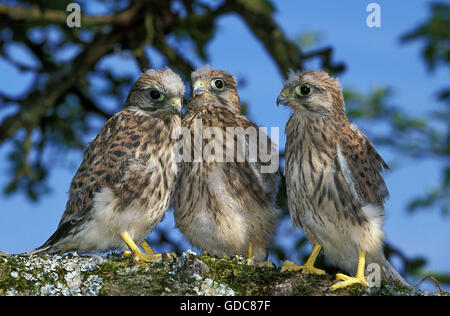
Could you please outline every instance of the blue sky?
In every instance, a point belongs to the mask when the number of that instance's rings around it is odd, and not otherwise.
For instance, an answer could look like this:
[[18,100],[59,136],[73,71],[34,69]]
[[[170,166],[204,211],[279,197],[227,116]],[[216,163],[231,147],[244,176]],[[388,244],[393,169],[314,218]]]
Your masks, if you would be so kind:
[[[391,102],[400,106],[412,115],[423,115],[439,106],[435,98],[436,92],[448,84],[448,71],[441,69],[434,73],[428,72],[420,55],[423,43],[400,44],[399,37],[429,17],[429,1],[377,1],[381,7],[381,28],[369,28],[366,24],[366,5],[372,1],[276,1],[277,12],[274,17],[285,33],[292,39],[305,32],[313,31],[320,34],[320,40],[316,47],[331,45],[334,49],[333,61],[346,63],[347,69],[339,78],[342,85],[366,93],[378,86],[391,86],[394,92]],[[395,164],[395,169],[384,177],[392,195],[386,206],[385,230],[388,241],[400,249],[408,256],[425,256],[428,261],[427,268],[450,273],[450,229],[450,216],[443,217],[436,208],[409,215],[404,208],[412,198],[427,192],[440,183],[442,163],[427,159],[419,160],[400,156],[392,150],[378,146],[379,153],[388,161]],[[282,87],[282,76],[262,46],[237,16],[229,15],[219,19],[217,35],[208,47],[209,63],[213,67],[226,70],[245,80],[245,86],[239,88],[241,99],[250,104],[248,116],[261,126],[280,126],[280,149],[284,148],[284,127],[290,114],[287,108],[275,106],[275,100]],[[29,202],[21,193],[11,196],[0,195],[0,250],[14,253],[26,251],[40,245],[53,233],[63,212],[71,179],[81,161],[82,153],[77,151],[61,152],[51,150],[46,153],[48,159],[55,162],[48,182],[51,192],[41,198],[38,203]],[[19,96],[25,90],[33,77],[29,74],[18,73],[0,58],[0,91]],[[133,61],[116,56],[103,59],[97,67],[108,67],[118,73],[131,73],[136,79],[141,71]],[[292,237],[302,235],[300,231],[294,232],[289,221],[280,223],[276,237],[289,249],[293,248]],[[0,187],[6,183],[8,172],[7,154],[11,148],[7,144],[0,147]],[[162,225],[173,231],[173,235],[186,249],[191,247],[173,227],[172,212],[168,212]],[[154,67],[162,67],[165,61],[151,49],[147,49]],[[18,47],[13,47],[15,55],[32,64],[31,58]],[[101,105],[109,110],[119,106],[108,99],[100,99]],[[99,13],[103,8],[90,4],[89,12]],[[183,43],[178,49],[188,50],[190,45]],[[360,123],[359,127],[363,130],[373,128]],[[6,111],[0,109],[0,120],[6,115]],[[290,251],[292,260],[299,261],[295,254]],[[307,67],[315,68],[317,63],[311,62]],[[92,122],[99,128],[103,122]],[[70,59],[73,54],[69,53],[64,58]],[[201,61],[192,59],[200,67]],[[85,142],[93,138],[93,133]]]

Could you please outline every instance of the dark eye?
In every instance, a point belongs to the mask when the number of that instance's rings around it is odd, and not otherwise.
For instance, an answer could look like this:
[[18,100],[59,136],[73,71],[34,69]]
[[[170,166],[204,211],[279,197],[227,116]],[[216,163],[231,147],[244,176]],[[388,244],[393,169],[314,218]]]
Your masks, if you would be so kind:
[[311,93],[311,89],[309,85],[307,84],[303,84],[298,86],[295,88],[296,93],[300,96],[306,96],[310,94]]
[[162,101],[164,99],[164,95],[163,95],[158,91],[154,89],[150,91],[150,96],[152,100],[158,101]]
[[211,85],[214,89],[218,90],[222,90],[224,88],[224,84],[225,85],[223,80],[221,79],[214,79],[211,81]]

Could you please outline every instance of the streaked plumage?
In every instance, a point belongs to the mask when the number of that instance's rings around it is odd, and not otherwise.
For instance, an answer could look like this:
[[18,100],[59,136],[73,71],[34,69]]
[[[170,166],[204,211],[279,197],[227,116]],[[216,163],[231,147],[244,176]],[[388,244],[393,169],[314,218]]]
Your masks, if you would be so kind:
[[[253,246],[254,261],[264,261],[267,256],[267,247],[275,227],[278,211],[275,206],[275,197],[279,180],[278,169],[273,173],[260,173],[261,168],[265,163],[259,161],[251,162],[246,155],[244,162],[237,162],[236,151],[232,162],[210,162],[203,160],[199,162],[181,162],[174,202],[174,213],[177,226],[192,244],[211,255],[222,257],[239,255],[247,259],[249,245]],[[183,127],[189,128],[191,143],[194,144],[194,129],[197,119],[204,132],[209,127],[216,127],[226,136],[226,127],[252,127],[257,129],[256,125],[240,114],[240,101],[233,76],[223,71],[215,70],[206,66],[192,73],[193,94],[182,122]],[[263,135],[270,151],[276,151],[275,146],[267,135]],[[236,146],[235,141],[229,139],[223,143],[223,152],[225,156],[227,146]],[[215,79],[222,79],[221,90],[211,87]],[[209,140],[203,139],[203,149]],[[248,138],[245,144],[248,148]]]
[[185,88],[179,76],[167,68],[163,70],[147,70],[136,82],[129,94],[123,109],[107,121],[98,134],[85,151],[83,160],[71,183],[66,208],[56,231],[45,244],[30,253],[62,253],[70,251],[87,252],[95,251],[101,252],[113,249],[123,249],[127,247],[121,234],[127,234],[135,243],[140,243],[161,220],[169,205],[177,171],[174,148],[175,140],[171,136],[172,130],[180,125],[181,121],[179,113]]
[[292,108],[293,112],[285,128],[287,133],[285,172],[289,210],[293,225],[302,228],[312,245],[321,245],[331,263],[352,274],[356,273],[359,254],[367,253],[366,264],[378,263],[385,278],[403,280],[385,258],[382,250],[384,203],[389,194],[381,174],[382,170],[389,168],[367,138],[355,125],[350,123],[346,115],[343,96],[339,83],[322,71],[309,71],[301,73],[291,73],[277,101]]

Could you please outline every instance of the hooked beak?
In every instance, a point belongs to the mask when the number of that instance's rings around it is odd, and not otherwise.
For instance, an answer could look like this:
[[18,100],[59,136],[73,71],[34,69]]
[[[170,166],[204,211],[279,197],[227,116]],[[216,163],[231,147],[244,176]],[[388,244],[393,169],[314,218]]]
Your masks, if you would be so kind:
[[277,99],[276,101],[277,107],[281,104],[286,105],[291,101],[295,101],[297,99],[290,97],[284,97],[280,94]]
[[294,93],[289,90],[289,88],[284,88],[286,89],[283,89],[277,98],[276,102],[277,104],[277,108],[280,104],[287,105],[290,101],[294,101],[297,99],[294,97]]
[[193,96],[196,96],[208,91],[204,82],[200,80],[199,80],[195,82],[193,86]]
[[177,114],[181,115],[182,99],[181,97],[174,97],[170,99],[169,99],[167,104],[166,109],[171,111]]

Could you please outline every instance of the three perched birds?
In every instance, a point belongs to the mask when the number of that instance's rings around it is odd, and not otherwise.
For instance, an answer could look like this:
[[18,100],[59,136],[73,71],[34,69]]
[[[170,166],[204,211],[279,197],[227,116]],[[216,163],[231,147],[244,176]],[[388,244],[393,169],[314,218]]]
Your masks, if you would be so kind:
[[[154,253],[144,239],[161,220],[172,202],[177,227],[193,245],[209,254],[220,257],[238,255],[259,262],[266,260],[268,246],[277,223],[278,210],[275,203],[280,177],[278,169],[267,171],[268,160],[251,152],[255,142],[271,154],[277,152],[276,144],[251,121],[240,114],[240,100],[232,74],[205,66],[191,73],[192,95],[185,114],[180,113],[185,88],[181,78],[170,69],[146,71],[137,81],[129,93],[124,109],[109,119],[86,150],[83,161],[71,184],[66,208],[56,232],[40,247],[29,253],[62,253],[70,251],[88,252],[130,248],[133,258],[149,261],[159,260],[161,256]],[[389,194],[380,172],[388,167],[364,134],[347,120],[341,86],[323,71],[291,72],[276,102],[292,108],[293,113],[286,126],[287,134],[285,172],[289,212],[293,226],[302,228],[313,247],[313,253],[302,267],[287,261],[281,270],[301,270],[307,273],[324,274],[313,265],[322,248],[330,262],[356,277],[338,274],[333,290],[356,283],[368,286],[364,273],[366,263],[378,263],[385,278],[404,281],[384,257],[382,249],[383,204]],[[146,253],[138,248],[139,243]]]

